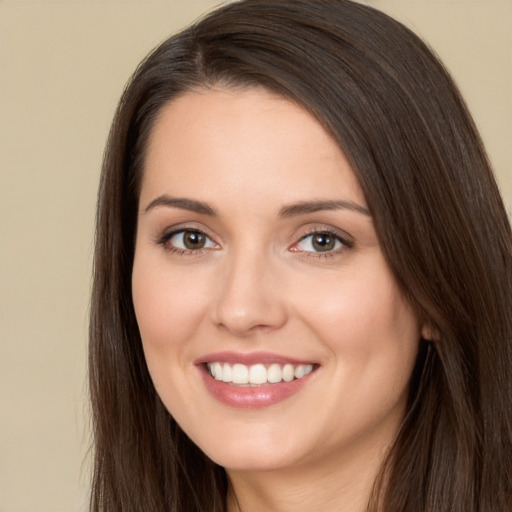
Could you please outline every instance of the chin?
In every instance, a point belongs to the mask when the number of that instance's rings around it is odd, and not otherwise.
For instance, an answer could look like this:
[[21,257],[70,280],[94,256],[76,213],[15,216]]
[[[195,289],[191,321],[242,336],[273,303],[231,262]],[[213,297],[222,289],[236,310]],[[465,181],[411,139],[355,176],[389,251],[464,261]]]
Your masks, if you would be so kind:
[[245,429],[237,431],[242,435],[230,434],[225,430],[213,438],[203,439],[193,439],[199,448],[212,460],[227,470],[248,471],[269,471],[282,469],[295,465],[302,456],[300,452],[305,450],[299,449],[300,443],[296,443],[288,437],[285,442],[280,435],[266,435],[264,428],[258,427],[252,430]]
[[216,451],[209,456],[213,461],[223,467],[228,471],[259,472],[276,471],[285,469],[291,467],[295,464],[295,459],[286,454],[274,453],[268,453],[261,450],[256,450],[234,449],[236,450]]

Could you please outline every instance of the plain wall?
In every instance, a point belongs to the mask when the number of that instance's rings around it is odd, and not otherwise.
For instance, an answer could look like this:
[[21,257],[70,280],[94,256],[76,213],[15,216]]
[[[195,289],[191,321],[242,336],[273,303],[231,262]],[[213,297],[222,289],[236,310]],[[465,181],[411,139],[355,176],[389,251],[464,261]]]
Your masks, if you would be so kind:
[[[0,512],[69,512],[86,510],[90,467],[86,453],[91,441],[87,416],[86,366],[87,325],[96,191],[104,144],[115,106],[127,79],[146,52],[172,32],[192,21],[197,15],[218,2],[202,0],[131,1],[10,1],[0,1]],[[512,0],[376,0],[366,2],[393,14],[430,42],[456,78],[477,121],[495,166],[508,207],[512,202]]]

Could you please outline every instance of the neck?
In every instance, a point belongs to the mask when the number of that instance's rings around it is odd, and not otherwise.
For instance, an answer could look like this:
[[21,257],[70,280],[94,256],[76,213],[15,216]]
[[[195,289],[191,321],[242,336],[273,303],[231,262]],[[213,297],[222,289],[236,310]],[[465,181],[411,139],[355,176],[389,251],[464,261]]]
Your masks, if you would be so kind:
[[369,450],[367,446],[363,453],[357,453],[357,447],[347,454],[334,453],[320,457],[316,462],[302,465],[298,464],[291,469],[282,470],[252,471],[229,470],[228,512],[309,512],[317,510],[324,512],[365,512],[377,476],[389,445],[385,447],[376,446]]

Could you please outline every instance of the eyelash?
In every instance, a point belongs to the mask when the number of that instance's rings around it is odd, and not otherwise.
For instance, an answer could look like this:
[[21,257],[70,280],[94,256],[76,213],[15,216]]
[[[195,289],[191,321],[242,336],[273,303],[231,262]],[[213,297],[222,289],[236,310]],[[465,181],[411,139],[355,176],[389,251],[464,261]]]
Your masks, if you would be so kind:
[[204,251],[211,248],[189,249],[176,247],[168,242],[175,236],[179,234],[186,234],[186,233],[202,235],[210,242],[216,245],[204,231],[194,228],[185,228],[175,229],[165,233],[155,242],[158,244],[163,246],[166,251],[179,256],[198,256],[204,253]]
[[[339,253],[340,251],[350,249],[354,246],[353,242],[349,240],[338,232],[334,230],[320,228],[316,228],[311,230],[301,237],[289,250],[302,253],[302,256],[310,258],[327,258],[332,257]],[[199,256],[207,250],[211,249],[211,247],[196,249],[186,249],[173,246],[169,242],[175,235],[190,233],[202,235],[212,244],[217,245],[204,231],[194,228],[185,228],[175,229],[165,233],[155,242],[163,246],[166,251],[179,256]],[[318,251],[308,251],[295,249],[300,243],[315,235],[325,235],[334,239],[343,246],[335,249],[324,252]]]
[[[335,230],[323,228],[314,228],[304,235],[293,245],[291,250],[294,252],[301,252],[303,257],[312,258],[329,258],[334,256],[345,250],[353,248],[354,244],[347,237],[343,236]],[[294,250],[293,248],[314,235],[325,235],[333,238],[336,242],[340,242],[341,247],[324,252],[318,251],[306,251]]]

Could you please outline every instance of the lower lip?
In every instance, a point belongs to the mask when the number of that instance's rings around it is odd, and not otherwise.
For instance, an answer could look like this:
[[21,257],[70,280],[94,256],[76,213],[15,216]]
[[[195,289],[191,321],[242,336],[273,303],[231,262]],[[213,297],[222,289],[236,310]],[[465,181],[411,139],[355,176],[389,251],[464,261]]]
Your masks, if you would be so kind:
[[252,387],[242,387],[214,379],[206,369],[204,365],[199,366],[204,383],[209,391],[217,400],[226,405],[233,407],[245,409],[254,409],[266,407],[278,403],[295,394],[306,384],[315,371],[299,379],[296,379],[290,382],[282,382],[274,384],[270,384]]

